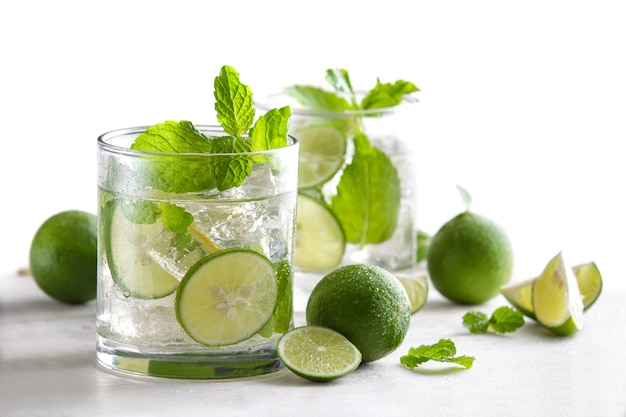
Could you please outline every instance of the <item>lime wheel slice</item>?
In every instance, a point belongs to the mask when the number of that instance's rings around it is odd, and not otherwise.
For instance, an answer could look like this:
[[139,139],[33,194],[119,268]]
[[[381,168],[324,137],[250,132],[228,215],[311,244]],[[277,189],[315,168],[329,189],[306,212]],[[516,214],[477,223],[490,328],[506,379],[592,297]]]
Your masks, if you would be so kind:
[[293,136],[299,141],[298,187],[303,189],[316,187],[328,181],[339,171],[343,164],[346,150],[346,140],[341,132],[333,126],[327,125],[309,125],[297,129],[293,132]]

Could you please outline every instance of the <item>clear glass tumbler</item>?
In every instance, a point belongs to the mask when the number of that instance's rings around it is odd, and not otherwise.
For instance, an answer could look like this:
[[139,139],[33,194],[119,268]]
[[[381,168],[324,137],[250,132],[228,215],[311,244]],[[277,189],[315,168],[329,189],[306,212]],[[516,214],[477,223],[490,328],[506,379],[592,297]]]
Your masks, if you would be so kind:
[[[298,142],[290,137],[288,147],[263,152],[228,154],[194,154],[135,151],[129,147],[146,126],[112,131],[98,137],[99,234],[98,239],[97,360],[105,367],[123,372],[164,377],[205,379],[241,377],[269,373],[283,368],[275,350],[277,338],[293,326],[293,272]],[[234,175],[248,172],[242,184],[223,191],[212,176],[216,169]],[[220,127],[198,126],[198,130],[209,136],[225,136]]]
[[[301,104],[285,94],[281,93],[255,99],[255,106],[263,112],[277,106],[289,105],[292,111],[289,133],[297,138],[300,143],[299,193],[323,204],[336,216],[343,229],[347,243],[341,264],[364,263],[377,265],[392,271],[396,271],[411,268],[416,264],[416,233],[415,146],[418,139],[415,124],[417,99],[407,94],[398,106],[363,110],[333,111],[303,108]],[[377,163],[381,158],[377,155],[369,156],[377,162],[355,164],[355,144],[364,143],[358,137],[366,136],[368,144],[386,155],[391,162],[391,169],[382,169]],[[296,268],[301,271],[318,272],[320,254],[314,255],[311,263],[296,244]],[[337,197],[345,175],[351,191]],[[324,246],[324,241],[314,244],[308,241],[305,247],[319,248]],[[297,236],[297,239],[315,239],[318,233],[308,236]],[[382,170],[375,172],[366,172],[369,168]],[[359,101],[366,94],[356,94]]]

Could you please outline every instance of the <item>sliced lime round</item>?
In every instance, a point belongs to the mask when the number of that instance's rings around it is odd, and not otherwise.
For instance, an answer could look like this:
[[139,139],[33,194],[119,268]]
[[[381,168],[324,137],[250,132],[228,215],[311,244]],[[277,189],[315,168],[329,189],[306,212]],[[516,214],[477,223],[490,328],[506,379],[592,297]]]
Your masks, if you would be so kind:
[[131,222],[126,216],[122,207],[122,203],[114,203],[106,214],[104,236],[107,259],[113,279],[120,290],[132,297],[144,299],[152,299],[161,298],[173,293],[178,286],[179,282],[173,275],[164,268],[163,263],[157,262],[159,253],[165,253],[168,249],[163,245],[169,245],[172,233],[167,231],[159,219],[150,224],[140,224]]
[[411,306],[411,313],[413,314],[419,311],[426,303],[429,289],[428,278],[426,274],[422,274],[415,277],[408,277],[400,276],[398,277],[408,295]]
[[293,329],[283,335],[277,345],[277,354],[287,368],[296,374],[304,378],[317,381],[327,381],[347,375],[356,369],[361,362],[362,356],[358,349],[346,338],[339,333],[329,328],[318,326],[301,326]]
[[328,125],[309,125],[296,129],[292,134],[299,142],[299,147],[298,186],[303,189],[316,187],[326,182],[334,176],[342,166],[344,162],[344,157],[346,150],[346,140],[343,134],[339,130],[332,126]]
[[205,257],[193,266],[183,278],[176,293],[176,316],[180,324],[190,337],[200,343],[211,346],[229,345],[246,340],[258,332],[272,318],[277,298],[277,282],[275,269],[270,261],[264,256],[252,250],[232,248],[215,252]]
[[532,295],[533,307],[538,322],[548,329],[560,335],[569,335],[581,330],[583,323],[583,305],[577,281],[571,269],[566,267],[561,252],[548,263],[542,274],[533,282]]
[[297,199],[296,228],[295,259],[294,263],[297,268],[310,271],[328,271],[339,265],[343,257],[346,244],[344,232],[336,216],[323,202],[305,194],[299,194]]

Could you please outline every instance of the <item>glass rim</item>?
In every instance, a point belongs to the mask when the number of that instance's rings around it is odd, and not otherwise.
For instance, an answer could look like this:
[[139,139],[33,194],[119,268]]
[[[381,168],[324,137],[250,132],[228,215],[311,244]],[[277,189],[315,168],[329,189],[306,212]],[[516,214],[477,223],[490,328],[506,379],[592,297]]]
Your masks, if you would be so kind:
[[[403,95],[400,103],[394,106],[367,109],[345,110],[332,110],[298,107],[289,104],[292,115],[301,116],[314,116],[330,118],[350,118],[372,116],[379,115],[382,113],[392,113],[407,105],[418,103],[419,101],[414,95],[410,94]],[[253,97],[254,105],[263,110],[268,111],[277,106],[274,104],[270,105],[269,102],[278,97],[284,97],[295,101],[295,99],[284,92],[280,92],[257,97]],[[358,90],[354,92],[358,95],[366,95],[366,91]]]
[[[153,125],[140,126],[121,128],[108,131],[98,136],[97,141],[98,148],[108,152],[113,153],[131,156],[160,156],[183,157],[203,157],[218,156],[225,157],[241,155],[262,155],[279,153],[283,150],[287,150],[298,144],[298,140],[291,135],[288,135],[288,144],[284,147],[267,150],[248,152],[212,153],[194,152],[182,152],[184,153],[138,150],[125,146],[116,145],[109,142],[111,139],[122,136],[136,134],[140,134]],[[221,132],[225,134],[223,127],[219,125],[194,125],[201,133],[210,132]]]

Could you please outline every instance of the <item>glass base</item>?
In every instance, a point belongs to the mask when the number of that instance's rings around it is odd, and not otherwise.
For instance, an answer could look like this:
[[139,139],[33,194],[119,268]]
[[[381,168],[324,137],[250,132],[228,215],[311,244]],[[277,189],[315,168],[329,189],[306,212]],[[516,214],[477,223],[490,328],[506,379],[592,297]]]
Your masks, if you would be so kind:
[[232,353],[213,353],[199,352],[177,353],[159,353],[130,351],[113,345],[117,345],[98,335],[97,346],[97,359],[100,365],[111,370],[123,373],[144,376],[185,379],[227,379],[257,376],[277,372],[285,367],[278,357],[275,350],[275,345],[256,351]]

